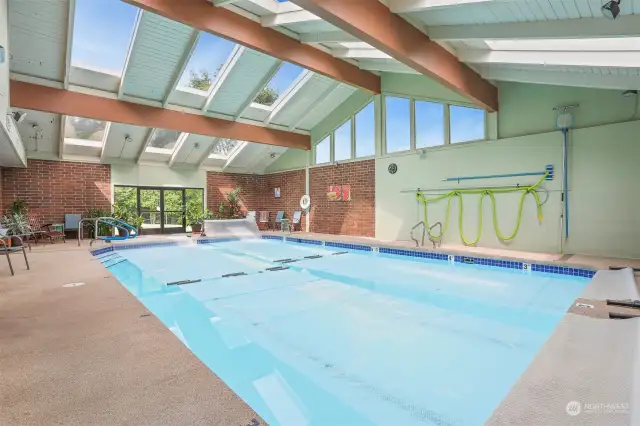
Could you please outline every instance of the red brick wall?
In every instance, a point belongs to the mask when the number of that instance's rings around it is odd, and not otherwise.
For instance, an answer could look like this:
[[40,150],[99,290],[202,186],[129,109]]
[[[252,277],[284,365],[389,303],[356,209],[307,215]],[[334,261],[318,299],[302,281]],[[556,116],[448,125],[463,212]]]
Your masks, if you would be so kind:
[[63,223],[65,213],[76,213],[85,214],[88,208],[100,208],[107,211],[111,211],[111,170],[110,165],[36,160],[28,160],[28,168],[3,168],[1,180],[3,210],[9,207],[12,202],[17,199],[22,199],[26,201],[30,212],[39,214],[43,216],[44,223]]
[[[297,170],[266,175],[263,176],[262,201],[262,210],[266,210],[274,214],[278,211],[285,211],[285,218],[292,218],[294,211],[301,210],[299,203],[301,198],[305,193],[305,170]],[[275,198],[274,189],[280,187],[280,198]],[[304,215],[302,215],[301,220],[302,229],[304,229]]]
[[[347,235],[374,237],[375,231],[375,160],[364,160],[355,162],[311,168],[310,173],[310,195],[312,202],[310,223],[312,232]],[[327,196],[327,185],[351,184],[351,201],[328,201]]]
[[263,176],[248,174],[235,174],[215,172],[208,171],[207,174],[207,206],[214,214],[218,212],[218,208],[221,202],[226,199],[226,194],[238,186],[242,187],[242,194],[244,211],[260,210],[262,202],[262,193],[261,189]]

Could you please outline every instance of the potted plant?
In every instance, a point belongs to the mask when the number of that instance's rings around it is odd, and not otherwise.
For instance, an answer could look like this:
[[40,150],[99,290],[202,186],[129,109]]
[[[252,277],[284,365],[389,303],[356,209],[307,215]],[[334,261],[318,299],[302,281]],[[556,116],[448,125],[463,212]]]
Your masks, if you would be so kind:
[[9,213],[2,217],[2,226],[6,229],[7,237],[3,237],[3,240],[8,248],[12,246],[12,240],[11,236],[15,236],[29,234],[31,231],[27,218],[26,214],[20,213]]
[[199,210],[201,209],[193,209],[187,212],[187,223],[192,229],[192,233],[202,233],[202,228],[204,221],[212,218],[212,214],[209,209]]
[[218,219],[232,219],[243,218],[244,216],[242,212],[242,195],[241,197],[242,187],[237,187],[230,192],[226,194],[226,199],[219,204],[218,211]]
[[26,201],[22,199],[17,199],[12,202],[10,209],[10,213],[16,214],[21,214],[26,215],[28,211],[28,205]]

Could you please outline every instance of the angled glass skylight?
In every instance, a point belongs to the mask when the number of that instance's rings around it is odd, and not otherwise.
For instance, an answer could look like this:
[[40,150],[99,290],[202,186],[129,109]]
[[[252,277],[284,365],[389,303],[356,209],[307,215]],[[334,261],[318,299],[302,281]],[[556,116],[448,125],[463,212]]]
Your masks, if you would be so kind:
[[246,144],[246,142],[230,139],[222,138],[217,141],[210,154],[208,158],[221,159],[228,159],[232,155],[239,149],[242,144]]
[[558,39],[548,39],[484,40],[491,50],[509,50],[532,51],[636,51],[640,50],[640,37],[620,37],[618,38]]
[[150,152],[171,152],[175,146],[182,133],[177,131],[160,129],[156,129],[153,134],[151,138],[150,142],[146,150]]
[[101,147],[105,138],[107,127],[107,122],[98,120],[72,116],[67,116],[65,121],[64,134],[65,143],[79,145]]
[[254,100],[255,103],[270,106],[274,104],[280,96],[287,91],[304,70],[303,68],[297,65],[285,62],[262,90],[258,94]]
[[232,42],[208,33],[202,33],[189,61],[178,83],[178,87],[194,89],[204,92],[208,91],[231,53],[236,44]]
[[90,69],[121,77],[132,36],[138,9],[122,1],[104,0],[76,0],[71,63],[75,67]]

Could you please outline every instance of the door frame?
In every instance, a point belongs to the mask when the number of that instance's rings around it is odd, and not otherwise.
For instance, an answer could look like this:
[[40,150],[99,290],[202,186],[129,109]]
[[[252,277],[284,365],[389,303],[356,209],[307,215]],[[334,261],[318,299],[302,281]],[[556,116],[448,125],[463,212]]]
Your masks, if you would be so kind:
[[[140,190],[156,190],[160,192],[160,228],[156,229],[147,229],[145,233],[150,234],[163,234],[186,233],[187,224],[186,221],[186,190],[197,190],[202,191],[202,206],[204,211],[205,192],[204,188],[190,187],[169,187],[147,186],[142,186],[118,184],[119,185],[114,185],[114,205],[115,203],[115,191],[117,187],[136,188],[136,203],[137,215],[141,217],[141,201]],[[168,232],[165,231],[165,220],[164,197],[164,192],[165,190],[182,192],[182,227],[170,227]]]

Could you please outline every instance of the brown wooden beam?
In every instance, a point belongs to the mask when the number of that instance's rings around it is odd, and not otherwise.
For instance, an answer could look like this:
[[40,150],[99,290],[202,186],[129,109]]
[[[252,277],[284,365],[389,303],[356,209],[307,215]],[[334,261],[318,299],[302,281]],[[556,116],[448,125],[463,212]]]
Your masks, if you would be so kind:
[[314,72],[321,74],[341,82],[362,88],[375,94],[379,94],[381,90],[380,77],[370,72],[361,70],[356,66],[328,54],[309,45],[304,44],[273,29],[264,27],[259,23],[221,7],[215,7],[206,0],[121,0],[143,9],[195,28],[227,39],[242,45],[288,62],[294,63]]
[[419,72],[433,78],[487,110],[494,111],[498,110],[498,95],[497,88],[487,81],[445,49],[399,16],[394,14],[380,0],[289,0],[294,3],[374,47],[386,53],[401,62]]
[[306,150],[310,150],[310,136],[296,133],[195,114],[182,112],[139,104],[39,85],[11,80],[10,85],[10,103],[13,107],[86,118],[153,128],[157,128],[210,136]]

